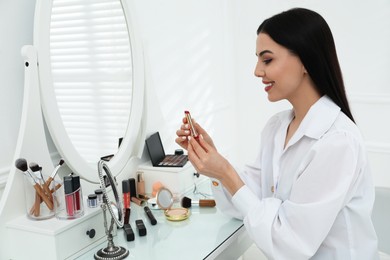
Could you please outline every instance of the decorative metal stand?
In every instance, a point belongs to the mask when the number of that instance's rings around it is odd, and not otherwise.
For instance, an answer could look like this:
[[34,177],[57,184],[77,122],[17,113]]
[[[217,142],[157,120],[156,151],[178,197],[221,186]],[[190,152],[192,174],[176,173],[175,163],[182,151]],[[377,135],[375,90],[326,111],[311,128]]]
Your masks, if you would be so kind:
[[[104,221],[104,225],[108,243],[106,248],[102,248],[95,253],[94,258],[98,260],[118,260],[126,258],[129,254],[129,251],[123,247],[114,245],[112,233],[115,224],[119,227],[123,227],[123,220],[122,213],[121,208],[122,210],[121,202],[118,195],[116,182],[111,173],[108,167],[105,162],[101,160],[98,164],[98,169],[99,177],[101,185],[103,192],[103,202],[101,205],[103,212]],[[112,204],[107,195],[106,184],[104,178],[103,170],[104,170],[109,181],[117,203],[118,211],[118,215],[117,217],[112,208]],[[111,219],[110,227],[108,229],[107,222],[106,210],[110,211]]]

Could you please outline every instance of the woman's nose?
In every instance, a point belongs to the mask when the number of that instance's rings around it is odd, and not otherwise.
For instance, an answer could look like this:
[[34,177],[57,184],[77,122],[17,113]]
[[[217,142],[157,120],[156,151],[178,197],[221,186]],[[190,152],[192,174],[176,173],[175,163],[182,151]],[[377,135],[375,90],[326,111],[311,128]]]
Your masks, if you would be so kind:
[[264,77],[265,75],[265,73],[263,69],[257,64],[255,68],[254,75],[257,77]]

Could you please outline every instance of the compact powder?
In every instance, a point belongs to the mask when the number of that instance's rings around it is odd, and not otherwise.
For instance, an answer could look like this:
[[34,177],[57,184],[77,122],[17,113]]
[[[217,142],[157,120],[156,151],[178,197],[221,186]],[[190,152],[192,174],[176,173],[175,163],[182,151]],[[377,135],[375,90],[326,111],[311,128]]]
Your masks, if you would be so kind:
[[181,221],[187,219],[189,216],[189,210],[185,208],[172,208],[174,209],[169,209],[165,210],[164,215],[165,213],[166,218],[171,221]]

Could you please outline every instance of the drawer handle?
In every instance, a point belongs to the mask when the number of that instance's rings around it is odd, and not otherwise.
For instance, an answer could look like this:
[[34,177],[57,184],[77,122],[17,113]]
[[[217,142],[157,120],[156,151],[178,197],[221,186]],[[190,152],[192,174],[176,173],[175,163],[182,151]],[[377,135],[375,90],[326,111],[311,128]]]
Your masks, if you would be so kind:
[[91,239],[94,238],[94,237],[96,233],[95,229],[92,229],[86,232],[86,233]]

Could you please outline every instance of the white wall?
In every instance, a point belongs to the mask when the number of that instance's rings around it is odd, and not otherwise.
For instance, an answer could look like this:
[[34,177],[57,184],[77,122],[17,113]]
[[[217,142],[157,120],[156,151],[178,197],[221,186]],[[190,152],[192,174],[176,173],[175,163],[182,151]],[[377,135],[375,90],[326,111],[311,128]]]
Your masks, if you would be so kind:
[[253,76],[254,67],[256,62],[255,49],[256,31],[263,19],[281,11],[294,7],[305,7],[316,11],[323,15],[331,27],[335,41],[353,114],[366,141],[369,159],[371,163],[375,184],[379,186],[390,186],[390,58],[390,2],[386,0],[362,1],[347,0],[343,1],[332,0],[326,1],[315,0],[299,1],[285,1],[248,0],[239,2],[236,7],[238,17],[235,32],[238,43],[236,47],[237,55],[237,75],[238,107],[240,116],[238,122],[241,144],[238,149],[241,155],[240,160],[253,160],[256,154],[260,131],[269,117],[280,109],[289,107],[287,103],[270,103],[263,89],[261,81]]
[[161,121],[157,126],[164,143],[167,153],[173,153],[178,146],[174,143],[176,129],[180,126],[185,110],[190,110],[193,117],[209,130],[224,154],[230,154],[234,146],[232,142],[225,142],[233,138],[234,128],[231,114],[235,113],[234,62],[231,27],[233,14],[229,1],[221,0],[209,1],[205,0],[201,1],[158,1],[137,1],[136,6],[144,47],[150,63],[150,69],[149,73],[163,120],[155,119]]
[[[192,111],[194,117],[210,131],[220,151],[238,163],[252,161],[257,151],[260,131],[267,119],[278,110],[288,107],[286,103],[268,103],[261,81],[252,76],[256,60],[255,53],[256,29],[263,19],[296,5],[311,8],[323,14],[333,30],[344,75],[354,114],[367,141],[369,156],[371,161],[376,183],[380,185],[390,186],[390,178],[388,173],[390,158],[390,139],[388,134],[390,129],[390,77],[388,71],[390,67],[390,34],[390,2],[386,0],[363,1],[309,0],[304,1],[226,0],[209,1],[205,0],[157,0],[151,1],[135,0],[140,30],[146,49],[150,64],[150,75],[156,95],[156,107],[161,107],[160,120],[155,119],[168,153],[178,147],[172,142],[185,108]],[[0,132],[0,195],[5,176],[13,165],[13,157],[19,125],[23,92],[23,67],[20,51],[22,45],[32,43],[33,16],[35,1],[27,0],[1,0],[0,5],[0,101],[0,117],[2,121]]]

